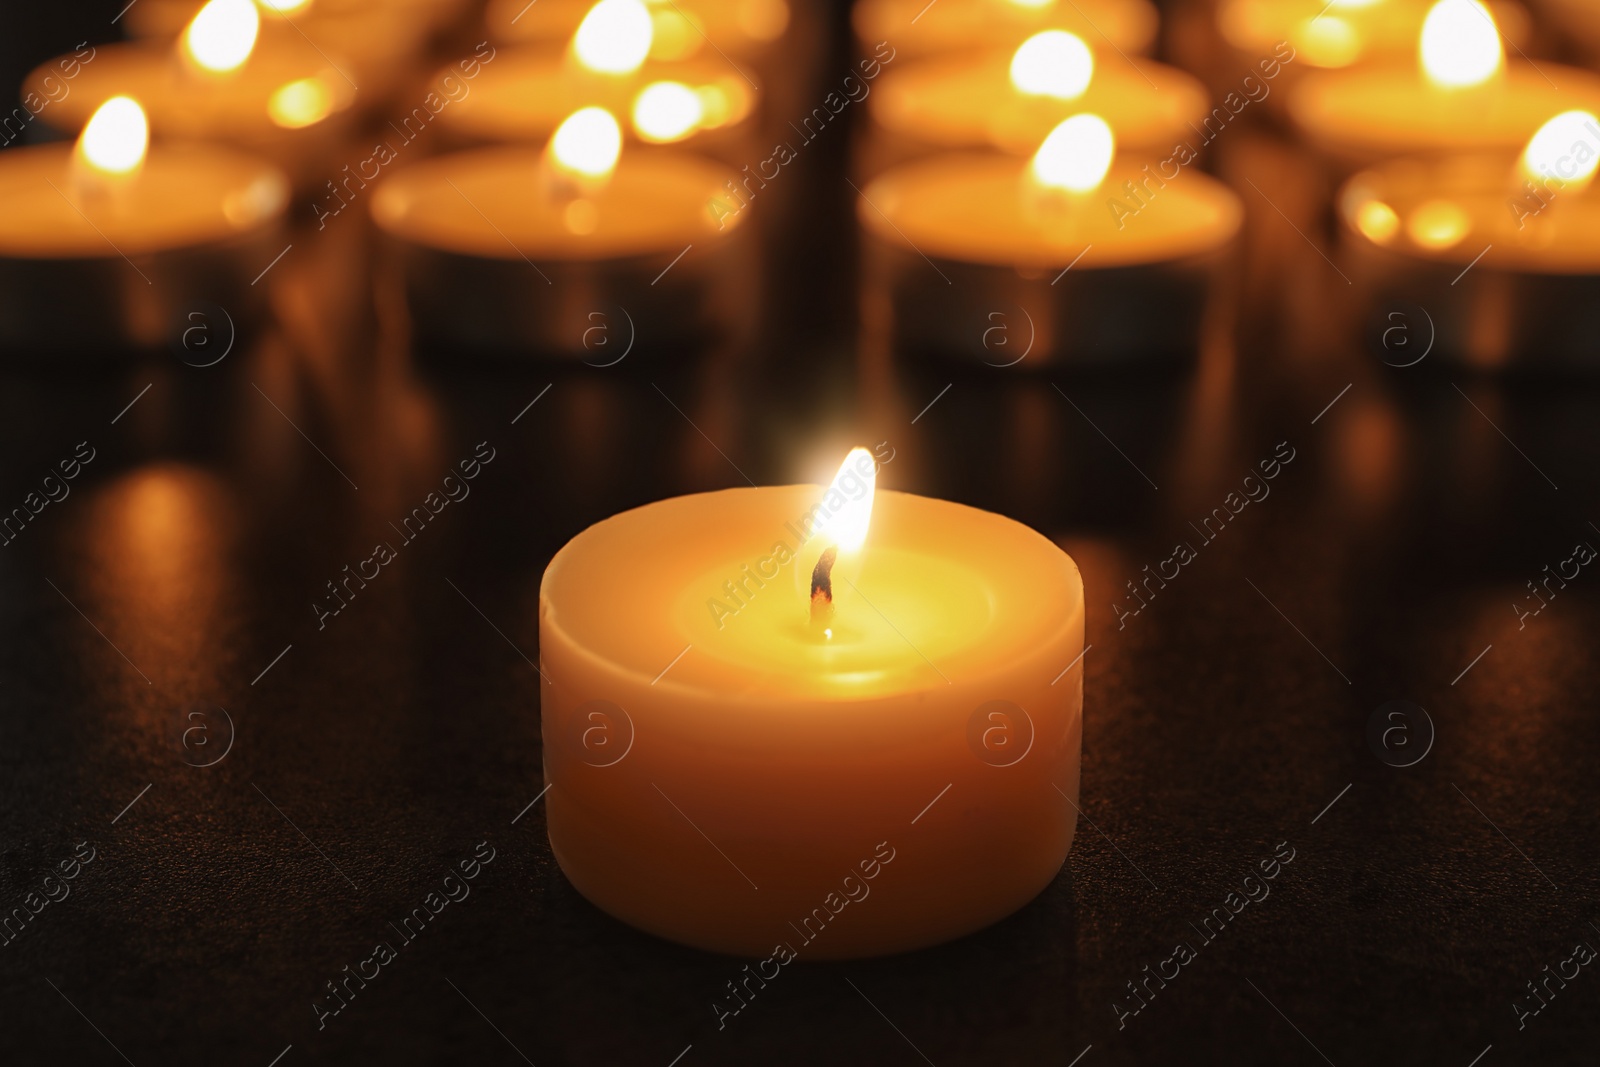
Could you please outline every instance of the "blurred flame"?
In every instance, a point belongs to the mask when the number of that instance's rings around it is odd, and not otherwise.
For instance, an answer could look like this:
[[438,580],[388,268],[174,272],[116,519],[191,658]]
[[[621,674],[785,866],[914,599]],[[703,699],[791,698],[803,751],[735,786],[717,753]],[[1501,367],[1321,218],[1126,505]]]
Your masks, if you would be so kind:
[[580,63],[592,71],[614,74],[628,74],[638,69],[649,54],[653,38],[653,25],[651,15],[641,0],[600,0],[584,17],[573,39],[573,47]]
[[256,0],[264,9],[281,14],[291,14],[299,12],[310,6],[312,0]]
[[1063,189],[1076,193],[1085,193],[1099,187],[1109,169],[1115,152],[1114,134],[1105,120],[1091,113],[1083,113],[1065,120],[1054,128],[1041,145],[1030,163],[1031,176],[1042,186]]
[[621,129],[612,114],[602,107],[590,106],[576,111],[561,123],[551,138],[549,152],[557,169],[568,177],[585,179],[589,182],[608,180],[617,163],[621,149]]
[[1389,243],[1401,227],[1399,216],[1391,206],[1379,200],[1366,200],[1357,209],[1355,223],[1360,232],[1375,243],[1382,245]]
[[1438,85],[1448,87],[1468,87],[1483,84],[1503,69],[1505,63],[1503,46],[1492,14],[1480,0],[1439,0],[1430,10],[1423,24],[1419,49],[1422,68],[1429,80]]
[[333,110],[333,94],[323,80],[316,76],[288,82],[273,92],[268,102],[269,117],[278,126],[291,129],[307,127],[325,119]]
[[1333,15],[1323,15],[1308,19],[1300,23],[1293,32],[1294,43],[1305,56],[1306,60],[1317,67],[1338,68],[1348,66],[1359,58],[1365,47],[1361,34],[1346,20]]
[[1022,93],[1070,100],[1081,96],[1090,83],[1094,68],[1093,54],[1083,40],[1074,34],[1060,30],[1048,30],[1032,35],[1017,48],[1010,65],[1010,78],[1014,87]]
[[260,29],[260,17],[253,0],[210,0],[195,16],[184,33],[184,48],[195,63],[207,70],[220,73],[234,70],[247,61],[254,47]]
[[1411,214],[1407,222],[1407,231],[1412,240],[1421,247],[1433,250],[1443,250],[1460,243],[1470,229],[1470,219],[1467,214],[1458,204],[1448,200],[1432,200],[1419,205]]
[[[837,509],[832,511],[819,523],[818,531],[826,541],[837,546],[842,552],[853,552],[862,548],[868,531],[875,493],[876,464],[871,451],[857,446],[848,453],[824,497],[824,503],[836,495],[845,502]],[[865,490],[855,499],[850,498],[847,488],[850,483],[865,484]]]
[[76,145],[76,151],[94,170],[108,174],[128,174],[137,170],[145,160],[149,136],[148,122],[142,107],[131,96],[119,95],[109,99],[96,110],[83,130]]
[[1591,182],[1600,163],[1600,118],[1586,110],[1572,110],[1557,115],[1545,123],[1531,138],[1521,158],[1521,168],[1526,176],[1533,179],[1558,181],[1564,189],[1579,191]]
[[673,81],[653,82],[638,94],[632,110],[633,125],[641,139],[656,143],[667,143],[683,139],[698,129],[705,114],[705,106],[700,94],[688,85]]

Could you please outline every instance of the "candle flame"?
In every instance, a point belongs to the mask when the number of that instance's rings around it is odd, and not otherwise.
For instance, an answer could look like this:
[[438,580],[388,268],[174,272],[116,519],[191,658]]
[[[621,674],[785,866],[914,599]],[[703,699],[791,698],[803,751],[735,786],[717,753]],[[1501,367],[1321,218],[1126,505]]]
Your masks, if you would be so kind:
[[1470,228],[1470,218],[1458,204],[1448,200],[1432,200],[1419,205],[1411,214],[1407,222],[1407,233],[1418,246],[1434,250],[1444,250],[1459,244],[1466,236]]
[[205,70],[220,73],[235,70],[248,59],[254,47],[260,27],[260,16],[253,0],[210,0],[189,23],[184,35],[184,47],[190,58]]
[[548,151],[557,169],[567,176],[588,184],[608,180],[616,165],[621,151],[621,129],[613,115],[603,107],[591,106],[576,111],[561,123],[551,138]]
[[1083,113],[1067,119],[1055,127],[1045,139],[1031,161],[1030,168],[1033,178],[1042,186],[1081,194],[1092,191],[1100,185],[1109,169],[1115,153],[1115,139],[1111,129],[1104,119],[1092,113]]
[[1077,99],[1087,88],[1093,75],[1094,63],[1092,52],[1079,36],[1062,30],[1048,30],[1032,35],[1017,48],[1010,65],[1010,78],[1014,87],[1022,93],[1066,100]]
[[292,14],[307,8],[313,0],[256,0],[264,8],[277,14]]
[[334,97],[327,84],[319,77],[310,77],[286,83],[273,92],[268,101],[268,115],[275,124],[286,129],[297,129],[313,125],[325,119],[333,110]]
[[573,49],[580,63],[592,71],[611,74],[628,74],[637,70],[649,55],[654,33],[651,15],[642,0],[600,0],[584,17],[573,39]]
[[1443,87],[1462,88],[1483,84],[1502,70],[1505,64],[1504,49],[1492,14],[1480,0],[1438,0],[1429,11],[1422,28],[1419,51],[1423,70],[1430,81]]
[[876,464],[871,451],[857,446],[847,454],[822,501],[823,514],[816,531],[830,544],[845,552],[858,551],[864,543],[869,528],[876,483]]
[[1350,65],[1359,59],[1366,45],[1359,31],[1347,20],[1331,14],[1310,17],[1296,26],[1292,35],[1294,43],[1312,65],[1325,68],[1342,68]]
[[700,127],[706,111],[701,95],[688,85],[673,81],[653,82],[638,94],[632,110],[632,123],[641,139],[656,143],[667,143],[680,140],[690,135]]
[[109,99],[95,111],[79,137],[75,150],[94,170],[105,174],[124,175],[136,171],[143,163],[148,148],[149,128],[145,112],[136,100],[126,95],[119,95]]
[[1555,116],[1544,124],[1531,138],[1521,158],[1521,168],[1525,176],[1535,180],[1556,182],[1564,191],[1579,191],[1591,182],[1600,163],[1600,121],[1595,114],[1581,110],[1571,110]]
[[1052,5],[1055,0],[1008,0],[1013,6],[1028,9],[1040,9]]

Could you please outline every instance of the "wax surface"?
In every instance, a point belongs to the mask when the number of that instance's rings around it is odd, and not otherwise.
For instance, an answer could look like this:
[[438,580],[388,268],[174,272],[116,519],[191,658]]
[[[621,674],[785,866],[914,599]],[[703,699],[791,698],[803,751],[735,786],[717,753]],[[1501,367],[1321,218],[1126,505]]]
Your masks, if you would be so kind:
[[1026,159],[954,154],[910,164],[889,171],[868,185],[856,212],[863,226],[883,240],[926,254],[965,262],[1028,267],[1064,267],[1093,245],[1075,270],[1163,262],[1211,252],[1225,246],[1239,230],[1243,213],[1236,196],[1221,184],[1190,168],[1183,170],[1151,194],[1135,216],[1112,212],[1112,199],[1130,208],[1138,205],[1123,189],[1124,181],[1144,182],[1143,161],[1119,157],[1099,190],[1083,194],[1070,203],[1061,198],[1059,208],[1035,207],[1026,175]]
[[1287,105],[1295,122],[1309,141],[1337,156],[1363,161],[1444,151],[1457,152],[1521,148],[1538,128],[1556,114],[1573,109],[1600,110],[1600,76],[1575,68],[1540,62],[1537,69],[1529,63],[1513,61],[1499,78],[1480,86],[1450,90],[1429,83],[1415,66],[1319,72],[1294,85]]
[[872,118],[888,131],[942,147],[997,147],[1007,151],[1031,154],[1060,121],[1085,110],[1099,115],[1111,125],[1121,146],[1170,150],[1177,141],[1191,137],[1190,123],[1200,124],[1208,109],[1207,96],[1197,80],[1177,69],[1148,61],[1126,60],[1112,52],[1098,57],[1094,77],[1083,95],[1073,100],[1020,94],[1010,83],[1009,68],[1013,51],[1001,50],[979,55],[940,56],[886,72],[871,99]]
[[609,184],[586,200],[592,207],[592,232],[573,232],[564,202],[554,200],[541,192],[541,149],[506,147],[455,153],[406,168],[379,186],[372,200],[373,216],[381,227],[400,238],[446,251],[497,259],[537,258],[588,259],[679,250],[689,243],[713,241],[737,228],[745,213],[729,213],[720,218],[710,207],[733,177],[733,171],[685,152],[667,149],[630,149],[625,151]]
[[[42,120],[69,132],[81,128],[100,104],[115,94],[134,96],[145,110],[153,133],[174,137],[220,136],[234,139],[291,133],[274,125],[268,113],[268,101],[275,90],[290,82],[316,76],[329,91],[334,112],[350,107],[356,91],[314,47],[302,40],[281,42],[281,47],[260,48],[236,71],[220,74],[188,70],[172,46],[132,45],[101,46],[92,62],[83,64],[69,94],[40,113]],[[23,89],[47,96],[45,79],[58,74],[53,61],[32,72]]]
[[1014,47],[1031,34],[1051,28],[1072,31],[1092,43],[1109,42],[1109,47],[1131,53],[1148,53],[1156,40],[1159,19],[1155,8],[1145,0],[1058,0],[1035,7],[1003,0],[912,0],[862,0],[854,7],[853,22],[858,40],[868,47],[884,40],[905,56],[987,47]]
[[696,89],[711,88],[721,93],[730,110],[719,128],[736,127],[751,117],[753,102],[750,86],[726,61],[717,57],[668,63],[649,61],[637,72],[622,76],[609,76],[583,71],[567,53],[531,48],[501,50],[493,64],[484,67],[471,92],[443,114],[443,122],[455,132],[486,140],[544,140],[568,115],[586,105],[606,106],[628,130],[628,120],[636,95],[650,83],[665,80],[677,81]]
[[[551,842],[568,878],[597,905],[628,922],[675,940],[741,955],[767,955],[777,940],[796,941],[798,924],[882,841],[898,853],[865,902],[799,951],[807,958],[838,958],[907,949],[978,929],[1022,905],[1055,877],[1073,835],[1081,735],[1082,586],[1074,563],[1048,540],[1010,520],[951,503],[880,490],[860,559],[840,558],[834,641],[810,628],[807,600],[812,541],[786,566],[771,561],[775,543],[800,544],[791,528],[822,495],[821,486],[789,486],[702,494],[649,505],[591,527],[558,553],[545,574],[540,601],[541,691]],[[1008,735],[1016,749],[981,749],[991,701],[1006,701],[1025,711],[1029,725]],[[630,727],[588,716],[596,700],[624,709]],[[582,739],[603,721],[612,749]],[[713,597],[741,607],[716,619],[707,606]],[[744,581],[745,597],[729,600],[728,581]],[[772,576],[756,585],[745,566]],[[947,785],[949,795],[918,817]]]
[[[1417,258],[1464,265],[1476,261],[1476,267],[1553,274],[1600,274],[1600,190],[1543,193],[1549,204],[1541,209],[1522,186],[1515,156],[1480,155],[1429,160],[1394,161],[1355,175],[1345,186],[1338,201],[1341,217],[1354,237]],[[1417,241],[1407,225],[1425,205],[1436,211],[1442,202],[1458,207],[1467,223],[1446,247]],[[1388,239],[1375,240],[1358,224],[1364,207],[1374,202],[1389,206],[1401,223]],[[1520,215],[1509,208],[1514,201],[1523,207]]]
[[17,149],[0,154],[0,201],[8,208],[0,214],[0,255],[21,258],[64,258],[135,255],[225,241],[252,231],[283,215],[288,199],[288,182],[276,167],[242,154],[213,146],[155,145],[137,175],[110,184],[74,179],[71,147],[59,144]]

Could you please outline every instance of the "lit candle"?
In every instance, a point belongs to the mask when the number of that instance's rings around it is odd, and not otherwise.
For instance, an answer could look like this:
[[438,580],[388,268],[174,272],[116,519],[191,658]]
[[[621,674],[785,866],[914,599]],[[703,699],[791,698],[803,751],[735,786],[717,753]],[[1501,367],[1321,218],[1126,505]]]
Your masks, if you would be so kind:
[[1045,30],[1031,36],[1014,49],[935,56],[886,72],[868,104],[876,128],[870,145],[874,157],[886,163],[937,149],[992,147],[1011,152],[1031,153],[1058,123],[1078,111],[1090,111],[1105,117],[1124,148],[1169,150],[1207,113],[1207,98],[1198,81],[1176,69],[1148,61],[1097,57],[1082,37],[1064,30]]
[[[257,48],[265,55],[281,49],[303,53],[308,41],[333,58],[350,81],[361,87],[363,104],[379,100],[412,72],[407,59],[425,47],[432,32],[459,13],[460,0],[412,0],[379,4],[343,0],[256,0],[262,20]],[[132,38],[154,41],[171,41],[181,35],[207,0],[141,0],[129,8],[120,23]]]
[[1310,73],[1289,91],[1288,111],[1306,139],[1338,160],[1359,163],[1402,155],[1447,151],[1516,150],[1551,115],[1571,107],[1600,108],[1600,77],[1576,68],[1524,61],[1507,62],[1499,33],[1490,10],[1477,0],[1439,0],[1429,10],[1421,30],[1416,57],[1413,62]]
[[979,48],[1013,48],[1026,37],[1043,30],[1063,29],[1125,53],[1149,53],[1155,42],[1160,17],[1148,0],[938,0],[930,5],[926,0],[862,0],[854,7],[853,22],[859,47],[867,53],[880,41],[890,41],[899,53],[908,57]]
[[[354,99],[355,88],[315,46],[302,38],[268,50],[256,48],[261,19],[253,0],[210,0],[191,20],[175,45],[132,44],[101,46],[92,62],[83,63],[70,92],[41,113],[41,120],[67,131],[78,131],[101,102],[122,92],[139,98],[158,137],[221,140],[249,150],[269,153],[295,173],[344,135],[344,124],[333,119],[344,116]],[[25,88],[46,96],[46,79],[53,77],[58,65],[53,61],[34,70]]]
[[585,107],[565,119],[543,149],[517,146],[480,149],[438,157],[398,171],[377,188],[371,204],[376,223],[398,246],[415,329],[422,338],[493,349],[533,350],[584,358],[599,314],[619,338],[623,318],[643,341],[714,339],[726,330],[732,307],[745,308],[743,218],[728,198],[735,172],[710,160],[677,149],[631,148],[626,152],[616,117],[601,107]]
[[[646,6],[654,30],[648,58],[671,63],[718,51],[735,60],[756,60],[783,37],[790,24],[790,10],[787,0],[650,0]],[[596,0],[542,0],[530,5],[527,0],[491,0],[484,17],[494,40],[557,47],[569,40]]]
[[748,136],[756,96],[749,82],[723,58],[713,53],[670,62],[651,58],[656,29],[644,0],[601,0],[589,9],[564,52],[534,47],[504,49],[467,95],[442,116],[440,126],[458,139],[481,142],[545,140],[565,117],[582,106],[600,106],[625,119],[630,133],[644,142],[662,144],[695,139],[701,150]]
[[540,590],[541,709],[550,839],[556,858],[573,885],[597,906],[632,926],[699,948],[769,958],[782,946],[804,959],[849,958],[909,950],[968,934],[1016,911],[1052,882],[1066,857],[1075,827],[1082,728],[1083,592],[1077,566],[1049,540],[1009,519],[952,503],[874,488],[873,455],[856,448],[830,486],[742,488],[661,501],[611,518],[574,537],[550,562]]
[[55,351],[161,345],[186,326],[185,313],[205,303],[225,308],[242,325],[261,301],[261,292],[249,284],[281,249],[277,242],[288,198],[287,180],[274,166],[231,150],[203,145],[159,145],[149,149],[146,114],[135,100],[121,95],[102,104],[75,143],[21,148],[0,154],[0,199],[8,208],[0,217],[0,338],[6,345]]
[[[945,354],[995,365],[1033,358],[1030,366],[1057,362],[1123,365],[1135,357],[1194,353],[1216,259],[1234,241],[1243,213],[1237,197],[1220,183],[1187,167],[1197,158],[1187,148],[1161,161],[1116,155],[1113,131],[1099,116],[1085,112],[1063,121],[1046,137],[1033,157],[938,155],[890,169],[866,186],[856,211],[868,237],[869,279],[886,287],[892,317],[890,343],[895,350]],[[1008,342],[1003,354],[992,347],[998,321]]]
[[[1414,63],[1419,35],[1433,0],[1224,0],[1216,9],[1216,20],[1221,36],[1246,63],[1270,54],[1279,42],[1287,41],[1294,49],[1300,69],[1335,69],[1363,65],[1408,65]],[[1532,26],[1525,7],[1513,0],[1492,0],[1489,6],[1499,31],[1515,46],[1527,45]],[[1290,72],[1291,85],[1298,70]]]
[[1485,153],[1386,162],[1352,177],[1340,192],[1339,210],[1356,277],[1369,290],[1378,312],[1399,302],[1427,311],[1423,320],[1414,311],[1401,316],[1408,347],[1420,357],[1425,349],[1487,369],[1529,364],[1593,372],[1600,367],[1593,350],[1600,305],[1600,200],[1590,187],[1600,155],[1600,119],[1593,113],[1574,109],[1549,118],[1520,153]]

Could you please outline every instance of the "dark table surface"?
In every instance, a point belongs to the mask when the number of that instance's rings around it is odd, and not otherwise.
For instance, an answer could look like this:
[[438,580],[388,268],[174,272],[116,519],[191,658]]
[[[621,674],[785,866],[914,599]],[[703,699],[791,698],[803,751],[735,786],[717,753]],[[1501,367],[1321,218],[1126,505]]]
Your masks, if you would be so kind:
[[[15,1063],[916,1064],[1542,1064],[1592,1062],[1600,981],[1586,966],[1538,1003],[1527,987],[1600,938],[1597,873],[1596,581],[1585,569],[1529,617],[1529,586],[1599,536],[1600,394],[1585,384],[1496,384],[1431,360],[1403,369],[1384,364],[1336,268],[1259,198],[1231,284],[1238,315],[1218,318],[1197,368],[1176,375],[977,371],[877,358],[860,336],[846,131],[836,130],[798,160],[765,228],[767,277],[759,343],[735,352],[636,351],[614,368],[485,367],[457,353],[412,353],[392,304],[373,295],[361,225],[303,230],[269,282],[277,325],[206,369],[169,355],[90,367],[13,363],[0,376],[0,509],[20,504],[64,458],[94,458],[0,553],[0,902],[7,914],[74,855],[94,857],[0,952],[0,1051]],[[1055,883],[1011,919],[958,942],[892,959],[794,966],[721,1030],[711,1007],[738,964],[641,935],[596,911],[561,876],[545,833],[536,660],[538,579],[553,552],[585,526],[618,510],[685,491],[810,479],[855,442],[893,446],[883,484],[990,508],[1041,529],[1079,561],[1088,598],[1082,812],[1075,846]],[[310,605],[482,440],[497,454],[473,486],[323,629]],[[321,1029],[312,1005],[481,841],[495,854],[471,890]],[[1213,542],[1192,529],[1283,441],[1296,458]],[[1219,169],[1293,180],[1292,152],[1269,132],[1241,130],[1218,149]],[[1269,893],[1206,942],[1194,928],[1269,855],[1293,851]],[[1184,541],[1197,556],[1136,615],[1126,589]],[[1142,1007],[1128,990],[1182,941],[1198,954]]]

